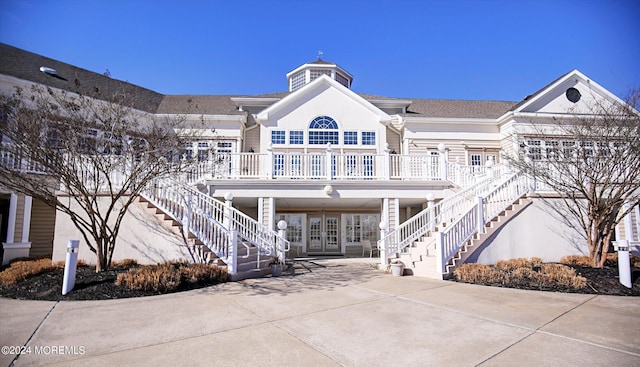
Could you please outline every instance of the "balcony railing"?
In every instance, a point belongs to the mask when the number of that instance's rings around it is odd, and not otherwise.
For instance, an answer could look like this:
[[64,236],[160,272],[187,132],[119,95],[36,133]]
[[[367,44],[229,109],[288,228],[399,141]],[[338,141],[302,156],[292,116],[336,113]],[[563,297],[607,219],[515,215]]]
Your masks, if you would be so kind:
[[229,180],[250,179],[330,180],[403,180],[422,181],[449,180],[463,187],[471,186],[488,173],[485,166],[470,167],[448,162],[444,155],[410,155],[381,153],[335,153],[330,149],[324,152],[309,153],[287,152],[250,153],[227,153],[216,156],[210,160],[195,162],[184,171],[186,181],[192,183],[215,179]]

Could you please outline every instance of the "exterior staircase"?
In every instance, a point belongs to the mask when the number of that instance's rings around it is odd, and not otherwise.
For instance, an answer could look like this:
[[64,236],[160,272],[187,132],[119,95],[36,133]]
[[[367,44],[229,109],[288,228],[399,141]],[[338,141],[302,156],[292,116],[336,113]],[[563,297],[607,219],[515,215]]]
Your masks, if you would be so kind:
[[[473,253],[477,250],[503,226],[532,203],[532,200],[522,196],[497,216],[484,225],[484,231],[478,232],[470,239],[450,258],[445,266],[445,272],[440,274],[437,270],[438,258],[436,254],[436,240],[438,228],[431,234],[423,237],[409,246],[403,251],[396,256],[406,265],[406,271],[412,275],[438,279],[445,278],[451,275],[456,266],[463,264],[470,258]],[[443,229],[447,226],[443,223],[442,227]]]
[[154,181],[140,196],[140,202],[147,206],[148,211],[162,222],[166,228],[180,236],[188,247],[194,262],[208,263],[226,267],[232,281],[267,275],[271,272],[270,265],[276,257],[285,264],[285,255],[289,248],[289,243],[276,232],[264,226],[233,207],[230,200],[224,204],[191,186],[169,179]]
[[525,175],[517,174],[503,174],[495,178],[489,178],[457,193],[411,218],[379,241],[378,245],[386,256],[381,256],[383,266],[397,258],[405,264],[405,271],[413,275],[441,279],[449,277],[455,267],[463,263],[495,233],[512,218],[533,202],[525,197],[528,189]]

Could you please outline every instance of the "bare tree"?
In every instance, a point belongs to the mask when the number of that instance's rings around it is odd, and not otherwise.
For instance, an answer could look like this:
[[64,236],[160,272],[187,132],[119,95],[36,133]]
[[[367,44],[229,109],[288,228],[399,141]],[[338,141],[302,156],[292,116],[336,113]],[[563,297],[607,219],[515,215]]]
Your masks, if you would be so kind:
[[582,105],[570,112],[570,118],[556,118],[546,123],[532,122],[534,131],[521,142],[526,149],[520,157],[510,157],[510,164],[527,173],[542,186],[555,192],[564,201],[565,211],[579,223],[587,241],[592,267],[603,267],[617,225],[640,201],[640,115],[636,109],[640,91],[632,89],[626,101],[614,101],[599,99],[587,106]]
[[0,180],[6,188],[37,198],[69,216],[89,247],[96,255],[96,271],[107,270],[112,258],[121,223],[129,207],[143,190],[153,179],[179,171],[181,163],[179,152],[189,137],[179,133],[186,122],[185,116],[162,117],[135,109],[133,96],[125,91],[110,96],[77,94],[34,85],[29,91],[18,88],[12,95],[2,95],[0,106],[0,132],[2,139],[0,170]]

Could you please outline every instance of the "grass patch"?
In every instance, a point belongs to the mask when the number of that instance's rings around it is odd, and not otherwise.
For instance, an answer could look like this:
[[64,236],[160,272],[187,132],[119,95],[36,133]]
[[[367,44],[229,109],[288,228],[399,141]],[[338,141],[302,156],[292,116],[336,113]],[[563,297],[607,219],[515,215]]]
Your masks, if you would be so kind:
[[480,264],[464,264],[456,268],[453,273],[456,280],[461,282],[490,285],[497,285],[511,287],[533,289],[551,289],[558,288],[579,290],[587,287],[587,280],[576,273],[575,269],[563,264],[548,264],[542,263],[542,259],[538,258],[518,258],[515,259],[500,261],[493,266]]

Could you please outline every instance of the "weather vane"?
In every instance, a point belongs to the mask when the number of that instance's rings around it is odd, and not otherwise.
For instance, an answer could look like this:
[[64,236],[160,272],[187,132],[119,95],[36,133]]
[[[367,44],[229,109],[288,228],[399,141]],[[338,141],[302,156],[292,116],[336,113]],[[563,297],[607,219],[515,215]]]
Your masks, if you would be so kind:
[[323,53],[320,49],[318,52],[318,60],[321,60],[322,58]]

